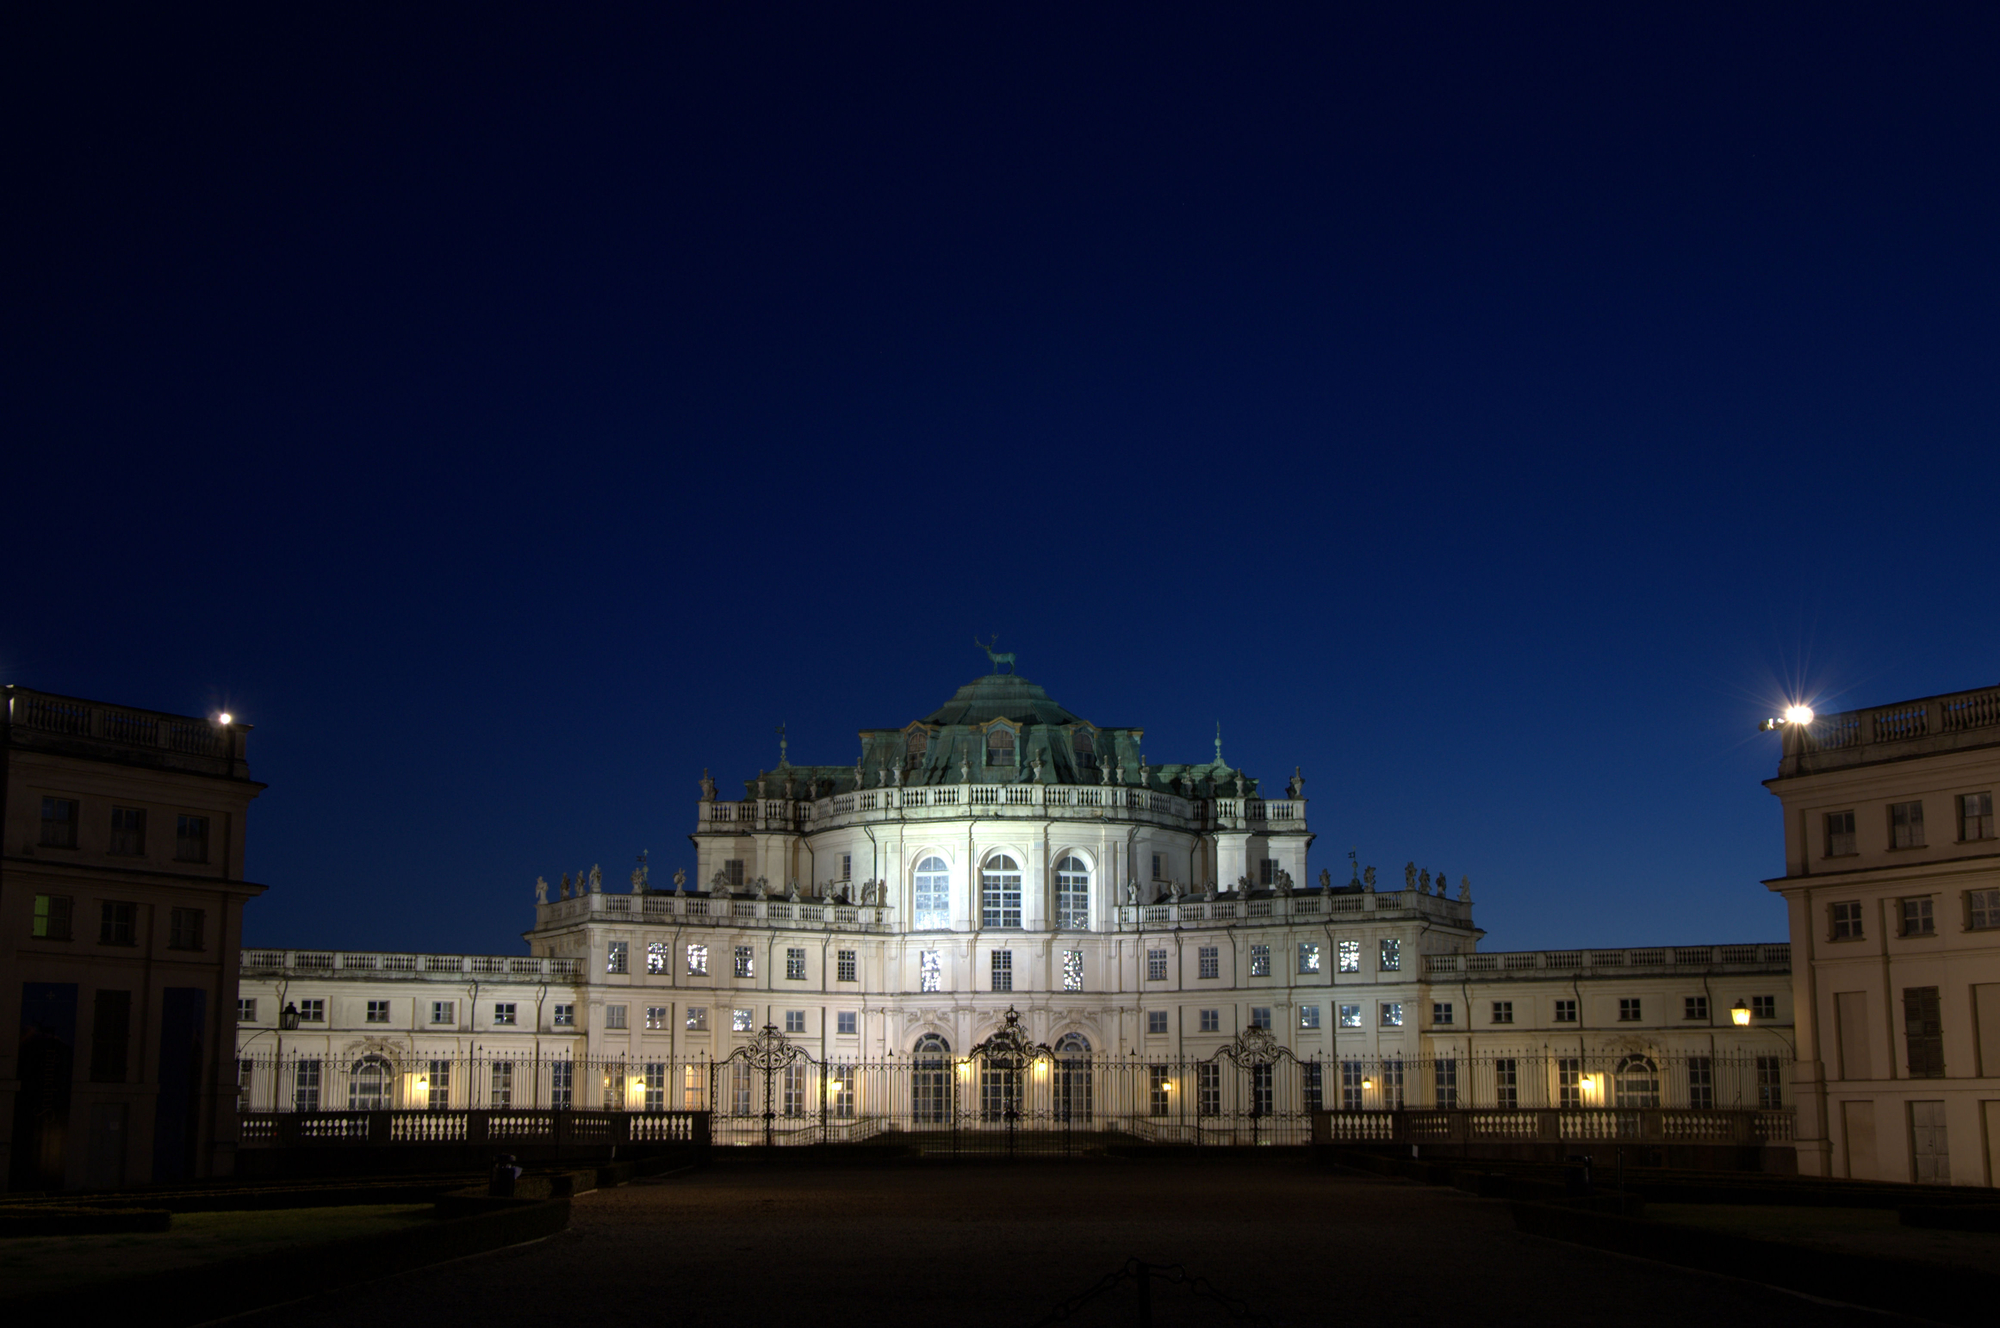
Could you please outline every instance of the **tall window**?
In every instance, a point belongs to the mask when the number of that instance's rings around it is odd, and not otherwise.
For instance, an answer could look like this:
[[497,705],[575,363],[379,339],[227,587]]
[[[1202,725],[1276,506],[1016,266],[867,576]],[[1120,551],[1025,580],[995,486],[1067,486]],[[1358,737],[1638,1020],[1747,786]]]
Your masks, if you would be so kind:
[[1062,986],[1065,991],[1083,991],[1083,951],[1075,949],[1062,951]]
[[77,848],[78,804],[76,800],[51,797],[42,797],[41,805],[40,845],[44,847]]
[[827,1101],[829,1110],[834,1117],[841,1119],[851,1119],[854,1115],[854,1082],[856,1071],[852,1063],[835,1063],[830,1067],[827,1088]]
[[1318,942],[1299,942],[1297,950],[1297,972],[1302,975],[1320,972],[1320,948]]
[[1094,734],[1088,728],[1077,728],[1072,735],[1072,746],[1078,767],[1087,769],[1096,767]]
[[837,950],[836,955],[836,980],[840,982],[855,982],[857,978],[857,950]]
[[1363,1082],[1365,1075],[1361,1061],[1341,1061],[1341,1105],[1343,1110],[1355,1111],[1364,1110],[1364,1093]]
[[1055,1060],[1054,1106],[1057,1119],[1068,1121],[1088,1121],[1092,1117],[1093,1099],[1089,1042],[1079,1033],[1072,1032],[1061,1037],[1054,1046]]
[[1657,1067],[1649,1058],[1632,1054],[1621,1061],[1613,1075],[1616,1106],[1620,1108],[1656,1108],[1660,1106],[1660,1091]]
[[425,1083],[425,1108],[432,1110],[444,1110],[450,1106],[452,1062],[448,1059],[431,1059],[428,1064],[428,1072]]
[[1564,1109],[1576,1109],[1582,1106],[1581,1077],[1581,1058],[1563,1057],[1556,1060],[1557,1078],[1558,1107]]
[[665,1110],[666,1064],[658,1062],[644,1064],[644,1111],[656,1112]]
[[1202,1062],[1195,1066],[1196,1078],[1197,1115],[1207,1117],[1220,1115],[1221,1107],[1221,1079],[1220,1066],[1212,1062]]
[[741,979],[752,979],[755,975],[755,951],[753,946],[738,945],[733,948],[734,958],[734,977]]
[[180,862],[207,863],[208,857],[209,821],[206,817],[179,814],[176,825],[176,843],[175,860]]
[[1971,891],[1967,893],[1967,926],[1973,929],[1986,929],[2000,927],[2000,889]]
[[299,1112],[316,1112],[320,1110],[321,1101],[322,1063],[318,1058],[305,1058],[295,1062],[293,1108]]
[[1385,972],[1400,971],[1400,939],[1389,938],[1380,941],[1379,961],[1378,968]]
[[1759,1055],[1756,1064],[1758,1103],[1759,1109],[1774,1110],[1783,1109],[1783,1059],[1774,1055]]
[[938,929],[950,926],[949,872],[945,862],[938,856],[925,857],[918,865],[914,877],[915,905],[915,928],[920,929]]
[[1857,853],[1855,826],[1855,813],[1850,810],[1825,814],[1824,818],[1825,832],[1825,856],[1832,857],[1853,855]]
[[1270,947],[1266,944],[1253,944],[1250,948],[1250,975],[1254,977],[1270,976]]
[[1903,997],[1909,1075],[1913,1078],[1943,1077],[1944,1067],[1939,987],[1904,988]]
[[1089,925],[1089,884],[1088,869],[1080,859],[1074,856],[1066,856],[1057,863],[1057,927],[1068,929],[1087,929]]
[[1168,952],[1164,949],[1148,949],[1147,954],[1147,980],[1152,981],[1163,981],[1167,978],[1168,960]]
[[1687,1061],[1688,1095],[1689,1109],[1704,1110],[1714,1108],[1714,1094],[1712,1060],[1709,1056],[1690,1056]]
[[1212,945],[1198,946],[1198,977],[1205,979],[1219,979],[1219,947]]
[[1519,1105],[1518,1088],[1518,1060],[1514,1058],[1497,1058],[1494,1063],[1495,1067],[1496,1094],[1495,1101],[1497,1107],[1504,1110],[1516,1109]]
[[1019,928],[1022,924],[1021,873],[1018,864],[1009,856],[997,855],[986,863],[982,873],[982,926]]
[[1170,1086],[1171,1074],[1169,1067],[1162,1065],[1151,1065],[1148,1072],[1149,1084],[1149,1115],[1156,1117],[1164,1117],[1170,1114],[1171,1096]]
[[800,947],[788,947],[786,953],[786,980],[801,981],[806,980],[806,950]]
[[918,1123],[947,1123],[952,1113],[952,1074],[949,1043],[940,1035],[928,1032],[919,1039],[912,1052],[912,1115]]
[[707,976],[708,948],[705,944],[694,943],[687,946],[687,973],[691,976]]
[[743,860],[737,859],[731,859],[724,862],[723,867],[726,885],[730,887],[739,887],[744,883],[745,873]]
[[1265,887],[1272,887],[1276,885],[1278,879],[1279,865],[1278,860],[1270,858],[1260,859],[1259,870],[1259,885]]
[[146,812],[139,808],[113,807],[111,829],[106,852],[114,855],[143,856],[145,852]]
[[920,992],[933,993],[941,990],[941,962],[940,951],[933,949],[927,949],[920,952]]
[[1404,1061],[1398,1056],[1381,1060],[1381,1100],[1383,1108],[1400,1111],[1404,1106],[1404,1090],[1405,1084]]
[[990,967],[991,977],[991,990],[997,992],[1009,992],[1013,991],[1012,980],[1012,950],[996,950],[991,953]]
[[929,734],[920,728],[909,733],[906,739],[905,768],[909,770],[919,770],[923,765],[928,752]]
[[1967,841],[1995,838],[1995,827],[1992,792],[1988,791],[1961,795],[1958,799],[1960,839]]
[[1300,1064],[1301,1077],[1302,1105],[1307,1112],[1316,1112],[1322,1109],[1322,1065],[1316,1061]]
[[389,1067],[382,1058],[369,1056],[354,1063],[349,1073],[348,1111],[377,1111],[386,1109],[389,1074]]
[[996,726],[988,731],[986,739],[986,760],[988,766],[1014,766],[1016,762],[1016,737],[1013,731],[1003,726]]
[[652,941],[647,944],[646,957],[646,971],[650,974],[664,974],[667,970],[667,943],[663,941]]
[[1434,1082],[1436,1097],[1435,1105],[1441,1109],[1453,1109],[1458,1103],[1457,1063],[1455,1057],[1442,1057],[1434,1061]]
[[607,949],[606,973],[611,974],[624,974],[628,972],[629,943],[621,940],[608,942]]
[[840,857],[841,871],[840,879],[844,882],[852,880],[852,853],[842,853]]
[[1337,971],[1344,973],[1358,973],[1360,969],[1360,940],[1348,939],[1337,941]]
[[1903,803],[1893,804],[1889,807],[1891,847],[1897,849],[1925,847],[1923,805],[1921,800]]
[[489,1107],[504,1109],[512,1106],[514,1067],[513,1062],[497,1061],[490,1065],[490,1084]]
[[1863,935],[1863,919],[1861,902],[1855,901],[1830,904],[1830,935],[1832,940],[1861,939]]
[[200,951],[205,948],[205,910],[197,908],[174,907],[169,910],[169,949]]
[[551,1106],[559,1111],[573,1108],[574,1099],[575,1067],[574,1062],[566,1059],[551,1062]]

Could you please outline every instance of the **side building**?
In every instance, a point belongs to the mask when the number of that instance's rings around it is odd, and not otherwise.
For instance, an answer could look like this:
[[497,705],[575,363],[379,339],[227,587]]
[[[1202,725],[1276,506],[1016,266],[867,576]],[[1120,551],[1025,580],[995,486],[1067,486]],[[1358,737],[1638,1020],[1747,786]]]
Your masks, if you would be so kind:
[[1805,1174],[1988,1186],[2000,1179],[2000,837],[1996,837],[1994,798],[2000,787],[2000,687],[1827,715],[1781,726],[1783,749],[1777,776],[1765,784],[1782,802],[1786,875],[1764,883],[1786,900],[1796,965],[1798,1160]]
[[0,691],[6,719],[0,731],[0,1021],[0,1117],[9,1121],[4,1174],[11,1189],[103,1188],[231,1173],[237,1137],[231,1058],[243,903],[264,889],[242,879],[247,810],[263,786],[250,778],[245,757],[248,725],[101,703],[9,686]]

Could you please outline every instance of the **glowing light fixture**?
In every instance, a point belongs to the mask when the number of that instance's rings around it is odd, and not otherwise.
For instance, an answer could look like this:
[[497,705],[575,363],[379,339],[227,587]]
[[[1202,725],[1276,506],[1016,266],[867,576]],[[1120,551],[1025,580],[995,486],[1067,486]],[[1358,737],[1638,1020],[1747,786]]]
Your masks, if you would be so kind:
[[1364,1077],[1361,1083],[1362,1090],[1372,1090],[1374,1086],[1374,1082],[1372,1078]]
[[1731,1008],[1731,1017],[1734,1024],[1739,1027],[1747,1027],[1751,1024],[1752,1013],[1745,1001],[1739,999]]
[[233,715],[229,712],[220,712],[218,719],[220,725],[227,726],[233,723]]
[[1797,704],[1786,708],[1783,717],[1786,723],[1798,725],[1809,725],[1815,719],[1815,713],[1809,705]]

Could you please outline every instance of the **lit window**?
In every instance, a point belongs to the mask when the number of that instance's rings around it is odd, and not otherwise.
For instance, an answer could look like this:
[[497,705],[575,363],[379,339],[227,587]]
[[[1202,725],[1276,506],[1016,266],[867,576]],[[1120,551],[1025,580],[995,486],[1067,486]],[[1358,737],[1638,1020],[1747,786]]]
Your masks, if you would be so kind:
[[1555,1000],[1554,1005],[1553,1022],[1562,1023],[1571,1023],[1578,1022],[1577,1000],[1567,998]]
[[1168,952],[1164,949],[1148,949],[1147,954],[1147,980],[1152,981],[1164,981],[1168,974]]
[[610,1029],[622,1030],[627,1028],[627,1006],[620,1004],[605,1006],[605,1028]]
[[1684,1019],[1691,1021],[1707,1021],[1709,1017],[1709,1007],[1707,995],[1684,997]]
[[435,1025],[450,1025],[455,1023],[455,1001],[432,1001],[430,1022]]
[[1454,1021],[1454,1012],[1452,1003],[1434,1003],[1432,1021],[1434,1025],[1451,1025]]
[[949,874],[945,862],[938,856],[925,857],[918,865],[914,877],[915,909],[915,928],[920,929],[948,928],[950,911],[949,890]]
[[1210,945],[1205,945],[1198,948],[1198,976],[1204,979],[1219,979],[1219,947]]
[[1021,873],[1017,863],[1010,856],[1000,855],[988,861],[982,872],[982,925],[986,927],[1004,927],[1017,928],[1022,925]]
[[1862,904],[1858,901],[1831,904],[1830,908],[1831,940],[1861,939],[1863,935]]
[[1379,970],[1385,972],[1400,971],[1400,940],[1391,938],[1380,940],[1379,959]]
[[1362,1024],[1362,1006],[1358,1004],[1341,1004],[1338,1008],[1339,1026],[1345,1028],[1360,1028]]
[[365,1015],[365,1022],[372,1023],[388,1023],[390,1018],[389,1005],[388,1000],[370,1000],[366,1002]]
[[244,1023],[255,1022],[257,1015],[257,998],[239,998],[237,1002],[237,1020]]
[[806,1013],[801,1010],[787,1010],[784,1016],[784,1031],[788,1034],[802,1034],[806,1032]]
[[806,977],[806,952],[802,947],[788,947],[786,954],[786,980],[803,981]]
[[708,1030],[708,1009],[703,1007],[692,1007],[685,1010],[684,1021],[684,1028],[688,1031],[704,1032]]
[[1380,1006],[1380,1023],[1382,1027],[1402,1027],[1404,1022],[1404,1008],[1402,1002],[1383,1002]]
[[1890,846],[1895,849],[1921,848],[1925,846],[1923,806],[1921,800],[1890,805]]
[[853,950],[840,950],[836,952],[837,963],[836,980],[843,982],[853,982],[857,980],[857,952]]
[[1933,914],[1933,901],[1930,896],[1901,899],[1902,934],[1906,936],[1935,935],[1935,922]]
[[41,805],[40,845],[44,847],[77,848],[78,804],[76,800],[51,797],[42,797]]
[[1775,996],[1769,995],[1761,995],[1750,997],[1751,1010],[1753,1018],[1767,1021],[1776,1019]]
[[1087,868],[1080,858],[1068,856],[1057,862],[1057,927],[1065,929],[1087,929],[1089,925],[1089,880]]
[[1072,949],[1063,951],[1062,956],[1062,984],[1065,991],[1083,991],[1083,951]]
[[2000,927],[2000,889],[1971,891],[1967,893],[1968,926],[1973,929],[1986,929]]
[[1317,1004],[1299,1006],[1299,1028],[1303,1030],[1316,1030],[1321,1027],[1320,1008]]
[[941,952],[932,948],[920,952],[920,991],[928,993],[941,991]]
[[1014,766],[1016,762],[1016,737],[1013,731],[1003,726],[996,726],[988,731],[986,739],[986,763],[990,766]]
[[208,859],[209,818],[199,816],[181,815],[177,817],[175,860],[181,862],[206,863]]
[[657,1031],[664,1030],[667,1026],[668,1011],[666,1007],[645,1007],[645,1028],[650,1031]]
[[1960,839],[1965,842],[1995,838],[1995,823],[1991,791],[1961,795],[1958,800]]
[[1168,1031],[1168,1015],[1166,1011],[1147,1011],[1147,1034],[1152,1035],[1165,1035]]
[[1620,998],[1618,1004],[1618,1017],[1621,1022],[1636,1022],[1642,1020],[1642,998]]
[[1337,970],[1343,973],[1358,973],[1360,969],[1360,940],[1349,939],[1337,941]]
[[66,941],[72,938],[73,900],[68,896],[38,895],[34,899],[31,931],[34,938]]
[[739,979],[750,979],[755,977],[755,954],[753,946],[734,946],[734,976]]
[[507,1002],[495,1003],[493,1021],[495,1025],[511,1026],[516,1024],[517,1007],[515,1003]]
[[628,942],[620,940],[608,942],[606,969],[607,974],[624,974],[628,972]]
[[646,953],[646,972],[650,974],[664,974],[667,970],[667,943],[663,941],[648,942]]
[[754,1010],[738,1008],[732,1011],[732,1032],[754,1032]]
[[143,856],[145,852],[145,810],[138,808],[113,807],[110,835],[107,844],[107,854],[125,856]]
[[1495,1024],[1512,1024],[1514,1020],[1513,1004],[1511,1000],[1505,1001],[1493,1001],[1491,1007],[1491,1022]]
[[1298,961],[1297,972],[1302,975],[1320,972],[1320,948],[1317,942],[1300,942],[1298,946]]
[[1855,828],[1855,813],[1850,810],[1826,814],[1824,818],[1825,834],[1825,856],[1830,857],[1855,855],[1857,851]]
[[1265,944],[1253,944],[1250,948],[1250,976],[1255,977],[1270,977],[1271,970],[1270,947]]
[[1250,1027],[1257,1029],[1270,1029],[1272,1025],[1272,1007],[1250,1007]]
[[857,1016],[855,1011],[842,1011],[836,1013],[836,1034],[846,1036],[856,1035],[857,1029]]
[[706,976],[708,972],[708,947],[704,944],[690,944],[686,947],[687,963],[687,973],[691,976]]
[[575,1007],[573,1003],[559,1003],[552,1006],[552,1026],[560,1028],[565,1027],[574,1027],[575,1021]]
[[1012,992],[1012,967],[1010,950],[996,950],[991,953],[990,964],[991,990],[997,992]]

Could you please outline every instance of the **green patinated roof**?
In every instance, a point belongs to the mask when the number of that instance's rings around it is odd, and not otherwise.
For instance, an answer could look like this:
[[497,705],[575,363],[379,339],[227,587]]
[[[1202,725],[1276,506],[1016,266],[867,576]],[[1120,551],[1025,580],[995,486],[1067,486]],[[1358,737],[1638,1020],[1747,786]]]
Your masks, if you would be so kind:
[[1042,687],[1016,675],[995,673],[977,679],[959,688],[953,698],[925,719],[925,723],[935,725],[981,724],[1003,718],[1021,723],[1064,724],[1079,722],[1079,718],[1050,699]]

